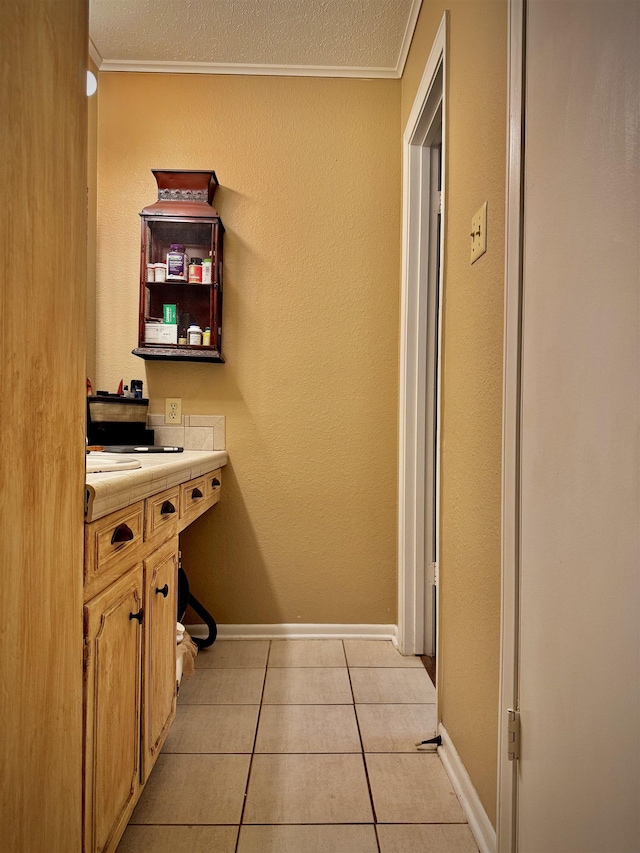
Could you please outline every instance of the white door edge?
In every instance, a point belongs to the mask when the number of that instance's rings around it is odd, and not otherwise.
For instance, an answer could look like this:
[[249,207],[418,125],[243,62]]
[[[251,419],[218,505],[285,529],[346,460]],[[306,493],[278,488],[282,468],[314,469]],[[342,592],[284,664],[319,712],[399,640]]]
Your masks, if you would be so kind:
[[524,91],[524,50],[525,0],[509,0],[508,15],[508,126],[506,195],[504,355],[502,460],[501,625],[500,685],[498,749],[497,833],[497,853],[510,853],[517,849],[517,761],[510,761],[507,756],[507,708],[517,708],[518,688],[518,611],[520,526],[519,505],[520,394],[522,284],[522,236],[523,146],[522,142]]
[[[426,565],[425,494],[426,457],[428,444],[425,403],[427,398],[427,279],[424,273],[428,251],[429,230],[424,215],[429,209],[428,199],[429,161],[429,133],[436,120],[442,127],[442,162],[445,163],[446,127],[446,38],[448,15],[444,12],[403,136],[403,198],[400,373],[398,582],[398,644],[402,654],[422,654],[424,650],[424,602]],[[442,200],[441,258],[443,254],[445,198],[443,175]],[[439,492],[437,488],[435,536],[439,533]],[[435,467],[435,478],[439,477],[439,453]],[[440,432],[439,406],[436,416],[438,436]],[[438,284],[442,306],[442,276]],[[440,379],[438,371],[438,401]]]

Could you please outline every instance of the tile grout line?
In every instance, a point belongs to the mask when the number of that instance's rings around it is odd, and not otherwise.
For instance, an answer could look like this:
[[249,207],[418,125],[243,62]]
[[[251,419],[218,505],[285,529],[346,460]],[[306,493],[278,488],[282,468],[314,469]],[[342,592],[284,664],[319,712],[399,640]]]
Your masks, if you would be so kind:
[[355,696],[353,690],[350,668],[343,639],[343,649],[345,656],[345,660],[347,664],[347,671],[353,702],[354,717],[355,717],[361,749],[361,754],[370,801],[372,811],[374,831],[378,853],[381,853],[381,850],[376,825],[377,827],[377,817],[371,787],[369,776],[360,726],[356,708]]
[[265,689],[272,641],[268,640],[269,644],[261,694],[252,750],[251,752],[243,802],[238,826],[238,830],[234,852],[237,853],[239,845],[240,835],[248,796],[248,792],[256,746]]

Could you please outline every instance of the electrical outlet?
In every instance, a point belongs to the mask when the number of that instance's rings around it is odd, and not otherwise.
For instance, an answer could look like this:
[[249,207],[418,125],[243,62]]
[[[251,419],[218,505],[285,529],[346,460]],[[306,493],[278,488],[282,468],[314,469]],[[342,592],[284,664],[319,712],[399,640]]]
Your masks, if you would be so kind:
[[165,398],[165,424],[172,425],[182,425],[182,403],[181,398]]

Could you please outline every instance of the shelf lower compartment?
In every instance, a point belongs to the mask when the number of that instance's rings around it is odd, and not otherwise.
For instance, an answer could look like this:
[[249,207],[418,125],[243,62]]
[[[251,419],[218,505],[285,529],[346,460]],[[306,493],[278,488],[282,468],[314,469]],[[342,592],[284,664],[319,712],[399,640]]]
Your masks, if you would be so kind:
[[182,346],[144,346],[133,349],[131,353],[145,360],[187,361],[217,363],[225,363],[220,353],[216,350],[210,347]]

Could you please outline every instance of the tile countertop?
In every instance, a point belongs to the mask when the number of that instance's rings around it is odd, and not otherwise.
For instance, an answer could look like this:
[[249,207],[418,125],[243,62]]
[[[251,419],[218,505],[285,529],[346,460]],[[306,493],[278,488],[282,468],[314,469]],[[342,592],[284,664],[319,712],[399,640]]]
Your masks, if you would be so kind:
[[92,473],[86,475],[85,513],[85,521],[90,522],[163,490],[210,472],[227,464],[228,454],[223,450],[216,451],[185,451],[181,453],[170,454],[132,455],[132,459],[137,459],[141,464],[140,468],[125,471]]

